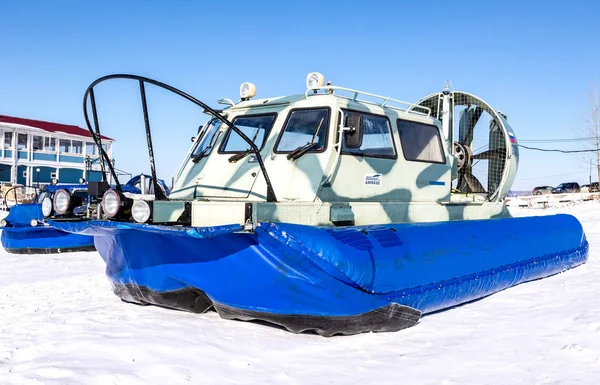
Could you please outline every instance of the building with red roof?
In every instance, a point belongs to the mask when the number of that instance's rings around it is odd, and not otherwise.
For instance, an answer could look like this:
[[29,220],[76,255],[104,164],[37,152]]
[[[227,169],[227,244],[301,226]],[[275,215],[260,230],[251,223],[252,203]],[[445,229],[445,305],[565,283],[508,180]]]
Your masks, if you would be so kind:
[[[101,176],[99,165],[99,151],[88,130],[77,126],[10,116],[0,115],[0,182],[33,186],[47,184],[54,178],[58,179],[60,183],[77,183],[81,177],[87,180],[99,180]],[[114,139],[105,136],[101,136],[102,146],[112,160],[112,146]]]

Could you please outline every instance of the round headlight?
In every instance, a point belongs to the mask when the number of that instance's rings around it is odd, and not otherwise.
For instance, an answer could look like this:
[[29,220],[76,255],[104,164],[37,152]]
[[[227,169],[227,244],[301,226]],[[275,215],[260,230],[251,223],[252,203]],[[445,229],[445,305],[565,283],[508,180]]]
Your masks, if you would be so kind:
[[30,225],[33,227],[35,227],[39,225],[39,221],[37,219],[33,219],[30,221]]
[[79,178],[79,184],[84,184],[86,182],[85,178]]
[[321,73],[315,72],[311,72],[313,73],[308,74],[306,80],[306,84],[307,88],[312,89],[310,88],[322,87],[324,84],[324,77]]
[[49,197],[45,197],[42,201],[42,214],[46,217],[50,216],[52,212],[52,202],[50,198]]
[[144,223],[148,221],[150,217],[151,213],[151,209],[149,204],[145,201],[141,200],[136,200],[133,204],[131,212],[134,220],[139,223]]
[[255,85],[251,83],[246,82],[241,84],[240,89],[240,97],[243,99],[249,99],[256,95],[256,87]]
[[70,193],[66,190],[62,189],[55,192],[53,200],[54,200],[54,208],[56,212],[60,215],[67,213],[70,203],[71,198]]
[[5,219],[1,219],[3,220],[0,220],[0,227],[5,227],[9,224],[8,223]]
[[51,185],[57,185],[59,181],[57,178],[52,178],[51,181]]
[[118,214],[121,203],[121,199],[119,193],[113,189],[108,189],[104,194],[102,200],[102,206],[105,213],[109,218],[113,218]]

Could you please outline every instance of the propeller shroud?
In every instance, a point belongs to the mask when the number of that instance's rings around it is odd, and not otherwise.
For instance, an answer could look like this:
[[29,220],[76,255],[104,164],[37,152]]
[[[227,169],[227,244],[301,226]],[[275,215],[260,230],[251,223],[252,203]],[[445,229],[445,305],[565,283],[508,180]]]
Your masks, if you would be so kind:
[[[514,181],[518,166],[518,149],[514,132],[503,114],[493,108],[482,99],[474,95],[460,91],[452,91],[448,93],[450,105],[450,136],[444,140],[448,143],[447,150],[451,144],[452,154],[457,160],[457,176],[454,182],[455,189],[461,193],[474,193],[484,196],[491,201],[500,201],[505,197]],[[429,95],[417,102],[417,105],[431,108],[433,118],[442,119],[444,92]]]

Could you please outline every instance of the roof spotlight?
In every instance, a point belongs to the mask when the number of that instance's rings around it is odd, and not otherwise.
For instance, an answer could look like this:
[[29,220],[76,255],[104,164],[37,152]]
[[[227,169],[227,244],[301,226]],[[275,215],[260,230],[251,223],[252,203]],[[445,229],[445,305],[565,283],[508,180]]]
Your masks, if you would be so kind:
[[255,96],[256,94],[256,87],[253,83],[245,82],[241,84],[240,89],[240,96],[242,100],[248,100]]
[[324,86],[325,82],[324,75],[318,72],[312,72],[307,75],[306,80],[306,85],[308,89],[311,89],[320,87]]

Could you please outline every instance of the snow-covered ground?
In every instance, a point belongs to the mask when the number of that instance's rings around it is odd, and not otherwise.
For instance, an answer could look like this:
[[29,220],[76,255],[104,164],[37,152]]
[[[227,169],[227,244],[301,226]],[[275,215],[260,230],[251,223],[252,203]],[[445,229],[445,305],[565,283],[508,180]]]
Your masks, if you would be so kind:
[[12,255],[0,250],[0,384],[136,384],[299,383],[318,384],[337,383],[406,384],[594,384],[600,383],[600,203],[594,201],[545,209],[513,209],[516,215],[541,215],[563,212],[575,214],[584,225],[590,244],[590,257],[587,264],[556,276],[518,286],[466,305],[423,317],[418,326],[399,332],[325,338],[315,335],[296,335],[274,328],[252,323],[222,320],[214,313],[199,315],[153,307],[143,307],[121,302],[111,291],[103,272],[103,262],[96,252],[58,255]]

